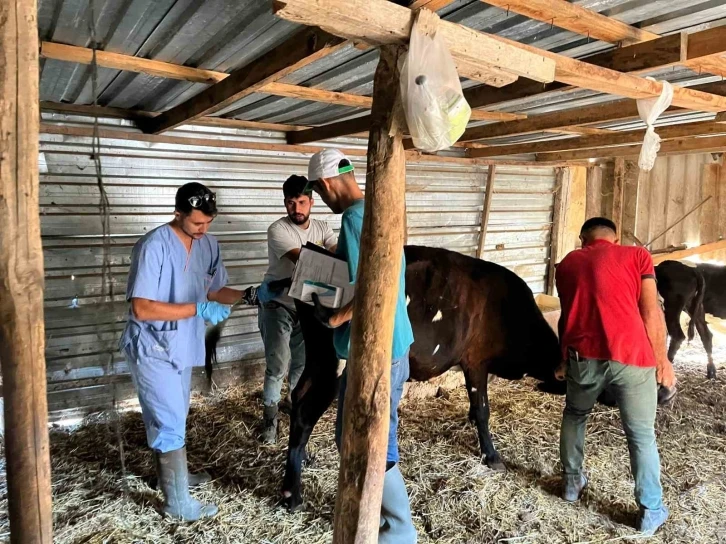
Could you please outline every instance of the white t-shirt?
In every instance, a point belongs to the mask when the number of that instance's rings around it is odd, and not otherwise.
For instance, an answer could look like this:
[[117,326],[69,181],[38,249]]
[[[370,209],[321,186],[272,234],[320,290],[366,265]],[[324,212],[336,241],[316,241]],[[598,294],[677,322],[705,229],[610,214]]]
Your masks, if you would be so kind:
[[[290,259],[283,257],[289,251],[302,248],[306,243],[310,242],[329,250],[337,244],[337,237],[326,222],[311,218],[307,229],[303,229],[292,222],[289,217],[285,216],[271,224],[267,231],[268,241],[268,253],[269,267],[264,277],[264,281],[270,281],[288,278],[292,276],[295,265]],[[287,295],[287,288],[283,294],[274,300],[294,310],[294,300]]]

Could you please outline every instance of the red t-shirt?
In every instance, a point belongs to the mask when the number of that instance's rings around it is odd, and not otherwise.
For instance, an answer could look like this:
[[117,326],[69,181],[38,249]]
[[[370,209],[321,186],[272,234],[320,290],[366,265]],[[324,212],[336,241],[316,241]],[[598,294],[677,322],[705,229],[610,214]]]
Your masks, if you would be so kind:
[[639,311],[639,300],[641,292],[641,280],[648,277],[655,278],[652,257],[645,248],[633,246],[619,246],[605,240],[596,240],[583,248],[570,252],[556,268],[556,285],[561,300],[562,316],[560,340],[564,358],[568,347],[575,349],[581,357],[614,361],[641,367],[656,367],[655,357]]

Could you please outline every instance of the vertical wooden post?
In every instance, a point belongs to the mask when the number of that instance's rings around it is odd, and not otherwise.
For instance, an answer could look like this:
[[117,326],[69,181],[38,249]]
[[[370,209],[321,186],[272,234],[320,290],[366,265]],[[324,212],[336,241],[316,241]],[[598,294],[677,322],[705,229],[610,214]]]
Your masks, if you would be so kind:
[[488,168],[488,174],[487,178],[486,189],[481,220],[481,230],[479,239],[479,243],[476,255],[478,259],[482,258],[485,242],[489,219],[494,185],[494,179],[496,171],[496,165],[490,165]]
[[639,205],[638,199],[639,193],[639,185],[641,176],[640,169],[636,161],[630,160],[626,160],[624,164],[624,180],[623,195],[622,222],[620,236],[620,243],[624,245],[638,245],[635,233],[636,231],[637,214]]
[[383,46],[375,76],[369,136],[365,207],[352,325],[348,379],[343,420],[344,428],[334,526],[334,544],[375,544],[378,538],[383,481],[385,470],[390,407],[390,376],[393,327],[402,257],[404,233],[405,159],[402,137],[405,122],[400,101],[398,60],[403,50],[398,46]]
[[43,286],[44,274],[39,220],[38,139],[39,118],[37,13],[35,0],[4,0],[0,5],[0,359],[2,366],[5,427],[5,449],[7,464],[9,521],[12,543],[52,543],[50,472],[44,346]]
[[616,226],[618,235],[622,240],[623,234],[622,230],[623,220],[624,189],[625,187],[625,160],[620,157],[615,159],[614,168],[613,194],[612,207],[612,214],[611,218]]

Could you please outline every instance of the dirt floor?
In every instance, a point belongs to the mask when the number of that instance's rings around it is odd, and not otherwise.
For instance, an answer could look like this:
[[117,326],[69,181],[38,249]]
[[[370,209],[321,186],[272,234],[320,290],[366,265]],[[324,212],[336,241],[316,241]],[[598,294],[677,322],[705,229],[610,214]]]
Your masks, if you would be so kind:
[[[559,499],[558,435],[563,398],[536,392],[531,381],[511,382],[496,379],[490,386],[493,438],[510,470],[501,475],[480,464],[475,428],[467,422],[468,405],[463,387],[434,398],[410,400],[401,408],[402,470],[407,482],[420,543],[612,543],[638,538],[632,527],[636,513],[626,447],[616,408],[598,407],[591,418],[586,455],[591,482],[582,502],[570,506]],[[153,471],[139,413],[128,412],[121,417],[126,475],[124,480],[114,424],[95,418],[71,432],[57,430],[52,433],[52,452],[55,541],[59,543],[173,542],[218,543],[330,543],[338,458],[333,442],[333,408],[316,429],[311,442],[312,464],[304,470],[305,510],[292,515],[277,506],[285,453],[286,427],[279,447],[260,447],[255,439],[260,408],[254,387],[239,387],[194,405],[190,417],[188,444],[192,466],[207,461],[214,479],[196,495],[221,507],[217,519],[186,525],[163,520],[156,513],[161,497],[145,483]],[[714,382],[705,380],[705,355],[699,343],[683,348],[678,358],[679,393],[672,405],[659,408],[657,427],[666,500],[673,514],[665,529],[647,542],[662,543],[726,543],[726,356],[726,343],[720,341],[715,353],[720,375]],[[6,499],[3,493],[0,538],[8,538]]]

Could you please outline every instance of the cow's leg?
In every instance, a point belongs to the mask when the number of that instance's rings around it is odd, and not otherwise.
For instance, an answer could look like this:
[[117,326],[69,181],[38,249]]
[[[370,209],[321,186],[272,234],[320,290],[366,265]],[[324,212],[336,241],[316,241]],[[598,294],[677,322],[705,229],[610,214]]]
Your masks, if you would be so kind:
[[290,431],[286,465],[282,491],[283,497],[283,502],[290,511],[295,511],[302,506],[301,480],[302,464],[306,457],[306,447],[315,425],[330,405],[337,392],[337,382],[304,373],[292,394],[293,402],[290,420]]
[[469,369],[465,369],[466,382],[470,403],[470,416],[473,413],[477,428],[480,445],[483,459],[487,465],[494,470],[499,471],[505,471],[506,468],[499,454],[496,450],[489,431],[489,424],[490,412],[487,388],[487,373],[482,370],[483,364],[475,370]]
[[680,320],[680,315],[684,307],[684,301],[666,301],[665,306],[665,317],[667,330],[670,337],[670,342],[668,352],[668,359],[673,362],[679,349],[686,337],[681,327]]
[[716,379],[716,368],[713,361],[712,352],[713,347],[712,342],[713,336],[705,320],[705,316],[702,312],[700,315],[696,315],[691,318],[695,320],[695,325],[707,354],[708,361],[707,370],[707,377],[710,379]]

